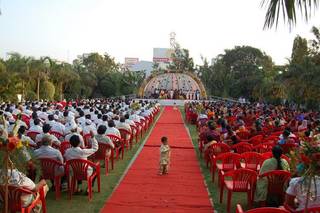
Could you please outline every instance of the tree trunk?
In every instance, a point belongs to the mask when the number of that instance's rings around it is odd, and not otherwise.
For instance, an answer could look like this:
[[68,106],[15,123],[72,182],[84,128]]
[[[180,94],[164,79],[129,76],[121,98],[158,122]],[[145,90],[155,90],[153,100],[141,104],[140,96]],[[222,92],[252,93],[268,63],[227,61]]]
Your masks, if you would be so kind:
[[40,98],[40,78],[38,75],[37,82],[37,99],[39,102]]
[[25,83],[23,79],[22,84],[22,102],[25,98]]
[[64,100],[63,99],[63,85],[61,82],[60,87],[60,101]]

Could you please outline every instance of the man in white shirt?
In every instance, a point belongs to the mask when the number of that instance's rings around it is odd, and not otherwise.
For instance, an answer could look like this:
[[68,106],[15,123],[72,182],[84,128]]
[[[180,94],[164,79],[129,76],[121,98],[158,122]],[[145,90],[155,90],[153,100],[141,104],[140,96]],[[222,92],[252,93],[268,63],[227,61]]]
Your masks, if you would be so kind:
[[99,127],[101,125],[105,125],[107,128],[108,124],[108,114],[107,116],[106,114],[102,116],[102,122],[96,127]]
[[56,146],[60,146],[61,142],[53,135],[52,136],[49,132],[51,128],[52,127],[48,124],[44,124],[43,129],[43,133],[37,135],[35,141],[36,143],[40,143],[41,142],[43,137],[46,135],[48,135],[51,139],[51,140]]
[[78,125],[83,129],[84,125],[85,125],[85,121],[86,119],[84,115],[84,111],[83,113],[82,109],[79,113],[79,117],[80,116],[77,120]]
[[59,132],[62,135],[66,134],[65,133],[65,126],[55,120],[55,116],[57,116],[52,114],[48,116],[48,120],[50,121],[46,122],[46,123],[50,124],[51,127],[51,131]]
[[89,134],[90,132],[94,132],[92,133],[97,134],[96,126],[95,125],[90,119],[86,119],[85,121],[85,125],[83,127],[82,132],[83,130],[83,135]]
[[88,157],[95,153],[98,149],[98,143],[94,137],[94,135],[91,131],[91,137],[92,145],[90,149],[84,149],[80,148],[80,140],[79,136],[75,135],[73,135],[70,139],[70,143],[72,147],[66,150],[64,156],[66,160],[77,159],[83,159],[87,160]]
[[81,134],[79,134],[78,128],[76,124],[75,123],[70,127],[70,131],[65,137],[65,141],[70,142],[70,138],[74,135],[77,135],[79,137],[80,141],[80,147],[85,147],[85,145],[83,137]]
[[33,122],[33,126],[30,127],[28,131],[29,132],[35,132],[42,133],[43,131],[41,126],[40,125],[40,119],[36,118]]
[[111,135],[115,135],[121,138],[121,136],[120,132],[116,127],[115,129],[115,124],[113,120],[109,120],[111,121],[108,121],[108,129],[106,131],[106,135],[111,134]]
[[121,117],[120,120],[120,121],[117,126],[117,129],[124,129],[130,132],[131,132],[131,128],[129,124],[124,121],[126,121],[125,117]]
[[63,159],[62,155],[60,151],[52,147],[52,143],[51,138],[47,135],[42,138],[42,139],[40,148],[36,149],[34,152],[35,157],[38,158],[48,158],[56,160],[62,163],[63,163]]
[[[52,142],[50,137],[48,136],[44,136],[42,139],[40,148],[36,149],[34,152],[35,157],[39,159],[40,158],[49,158],[58,161],[58,162],[63,163],[64,161],[62,155],[60,151],[52,147]],[[56,168],[55,171],[55,175],[63,175],[64,173],[64,167],[62,164],[61,166]]]

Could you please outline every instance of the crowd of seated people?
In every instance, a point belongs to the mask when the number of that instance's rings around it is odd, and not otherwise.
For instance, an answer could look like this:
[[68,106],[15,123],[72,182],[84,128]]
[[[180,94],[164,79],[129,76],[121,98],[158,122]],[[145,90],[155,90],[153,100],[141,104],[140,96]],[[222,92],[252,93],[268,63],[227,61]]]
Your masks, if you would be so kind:
[[189,90],[177,89],[173,90],[161,89],[156,88],[152,93],[150,98],[161,99],[173,99],[192,100],[200,100],[200,91],[198,90]]
[[[155,102],[145,101],[136,102],[133,100],[111,99],[91,99],[66,103],[38,102],[26,102],[17,104],[7,103],[0,103],[0,137],[7,138],[14,135],[21,140],[23,145],[22,152],[27,163],[26,175],[16,169],[8,171],[9,179],[10,184],[33,191],[37,191],[39,187],[44,188],[45,193],[49,190],[45,180],[41,180],[38,184],[35,184],[36,177],[40,175],[42,171],[37,171],[35,166],[36,160],[47,159],[51,159],[58,162],[54,172],[56,177],[62,177],[59,185],[63,188],[67,186],[68,176],[72,175],[72,171],[66,172],[66,162],[75,159],[90,160],[94,160],[94,156],[102,144],[107,144],[108,148],[105,153],[106,158],[110,158],[113,151],[128,148],[129,144],[123,144],[123,141],[138,140],[150,125],[154,117],[159,111],[159,104]],[[25,196],[22,203],[23,207],[27,206],[37,197],[29,196]],[[96,169],[94,166],[87,166],[87,173],[88,177],[94,173]],[[77,181],[77,188],[73,191],[78,194],[82,191],[81,186],[82,180]],[[0,170],[0,187],[4,182],[3,170]],[[51,189],[56,191],[55,184],[55,180],[51,180]],[[129,133],[123,136],[120,132],[123,129]],[[119,140],[112,140],[111,137],[119,138]],[[85,194],[91,193],[86,189]],[[1,197],[0,204],[4,201]],[[95,182],[96,176],[92,182]]]
[[[297,168],[290,168],[290,159],[292,152],[300,149],[303,144],[312,141],[320,147],[320,113],[315,111],[300,109],[257,103],[248,104],[224,102],[220,101],[214,102],[207,101],[205,102],[189,102],[185,104],[186,120],[191,123],[197,126],[199,137],[199,149],[211,172],[213,182],[217,169],[220,182],[217,184],[231,191],[228,181],[224,182],[224,175],[231,175],[230,170],[250,168],[256,172],[254,184],[249,187],[253,190],[247,201],[254,203],[255,207],[284,207],[293,212],[303,210],[306,204],[306,192],[303,192],[304,179]],[[277,190],[283,192],[283,194],[270,194],[273,189],[269,184],[271,180],[270,176],[277,173],[284,175],[291,175]],[[317,192],[312,199],[308,203],[308,207],[320,207],[320,185],[319,176],[313,179],[311,190]],[[250,159],[246,156],[254,156],[255,160]],[[225,163],[229,165],[221,165]]]

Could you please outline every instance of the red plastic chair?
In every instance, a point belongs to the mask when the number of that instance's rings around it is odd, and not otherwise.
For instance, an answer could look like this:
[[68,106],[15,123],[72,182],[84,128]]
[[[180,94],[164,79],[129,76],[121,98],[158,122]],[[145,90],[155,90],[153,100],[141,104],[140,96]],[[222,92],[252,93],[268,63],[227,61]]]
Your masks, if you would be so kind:
[[246,142],[242,142],[238,143],[232,146],[232,149],[237,153],[241,154],[245,152],[248,152],[252,151],[253,147],[253,145]]
[[263,139],[263,135],[256,135],[254,136],[249,139],[249,143],[253,145],[254,146],[262,143]]
[[243,211],[243,210],[240,204],[237,204],[237,206],[236,213],[290,213],[290,211],[285,210],[287,209],[275,208],[269,207],[257,208],[246,211]]
[[39,132],[31,131],[27,133],[28,138],[29,136],[34,142],[35,140],[37,135],[40,134]]
[[198,114],[193,112],[190,114],[190,120],[191,124],[196,124],[197,118],[198,118]]
[[64,137],[60,132],[52,131],[48,132],[52,135],[54,135],[59,141],[63,141]]
[[139,142],[138,138],[139,140],[139,135],[138,131],[139,131],[137,127],[133,125],[130,125],[132,132],[132,139],[135,138],[135,142],[137,143]]
[[253,198],[253,193],[255,189],[255,185],[257,178],[257,174],[256,172],[249,169],[239,169],[235,170],[229,171],[223,174],[221,178],[220,199],[220,203],[222,203],[224,187],[228,190],[227,205],[227,212],[230,212],[231,200],[233,191],[234,192],[246,192],[248,201],[250,207],[252,206]]
[[204,157],[206,161],[207,167],[211,164],[210,169],[212,169],[212,165],[214,167],[215,165],[213,164],[214,158],[220,154],[230,152],[231,148],[227,144],[221,143],[215,143],[208,147],[204,154]]
[[86,147],[90,147],[91,144],[89,143],[91,136],[91,134],[89,133],[84,135],[83,136],[84,143]]
[[124,142],[127,149],[128,150],[130,146],[130,151],[132,148],[132,133],[129,131],[125,129],[121,129],[121,128],[119,129],[121,136],[121,137]]
[[[32,210],[36,205],[41,204],[43,213],[46,213],[46,203],[44,189],[43,187],[40,187],[38,192],[40,196],[32,201],[30,205],[26,207],[23,207],[21,201],[21,196],[24,195],[33,194],[37,197],[35,193],[29,190],[25,189],[24,188],[11,185],[7,187],[9,192],[8,195],[8,206],[9,212],[15,212],[28,213],[32,212]],[[2,198],[2,200],[5,200],[5,187],[4,185],[0,185],[0,194]]]
[[53,159],[47,158],[39,158],[41,170],[41,178],[47,180],[54,180],[55,191],[55,195],[56,199],[60,198],[61,194],[60,187],[61,189],[61,177],[65,174],[56,174],[56,172],[59,168],[63,166],[64,165],[60,162]]
[[270,152],[272,149],[274,145],[273,143],[261,143],[263,144],[259,144],[253,147],[253,150],[259,153],[263,153]]
[[119,137],[115,135],[110,134],[106,135],[111,139],[115,146],[116,155],[116,159],[119,159],[120,153],[121,155],[121,159],[123,159],[124,155],[124,147],[125,149],[124,141]]
[[[105,173],[107,176],[109,169],[109,159],[111,159],[111,165],[112,171],[114,168],[114,149],[108,144],[102,143],[98,143],[99,145],[99,149],[96,151],[92,157],[92,158],[94,161],[98,161],[103,160],[105,163],[106,173]],[[109,150],[111,150],[111,154],[108,158],[106,155],[106,152]]]
[[25,114],[21,114],[21,120],[26,123],[29,128],[30,126],[30,116],[29,116]]
[[243,140],[249,139],[250,135],[251,134],[247,131],[241,131],[243,132],[238,132],[237,135],[240,139],[245,139]]
[[[69,183],[70,183],[69,188],[69,197],[71,200],[76,185],[76,181],[80,180],[84,180],[88,182],[88,192],[89,190],[88,196],[89,202],[92,198],[92,184],[95,177],[97,178],[98,186],[98,192],[100,192],[100,164],[98,163],[94,163],[88,160],[80,159],[72,159],[74,160],[70,160],[66,161],[66,174],[70,174],[71,169],[72,171],[72,176],[67,175]],[[87,175],[87,171],[89,167],[90,167],[94,168],[93,173],[89,176]]]
[[71,144],[67,141],[65,141],[61,143],[60,146],[60,151],[62,155],[63,157],[65,152],[65,151],[70,148],[71,148]]
[[285,191],[284,186],[286,186],[288,184],[291,177],[291,173],[287,171],[281,170],[275,170],[273,171],[267,172],[259,176],[259,178],[267,178],[268,182],[268,196],[277,196],[280,200],[281,198],[280,203],[283,202],[285,195]]
[[141,139],[143,136],[143,126],[141,122],[137,122],[135,121],[136,126],[138,131],[137,130],[137,135],[138,133]]
[[295,149],[299,146],[293,143],[285,143],[287,144],[283,144],[279,146],[282,148],[284,154],[286,154],[290,152],[290,151]]
[[[241,155],[236,153],[225,153],[218,155],[215,159],[216,168],[218,169],[218,174],[219,182],[219,184],[221,180],[221,176],[223,172],[228,172],[226,171],[234,170],[240,167],[240,161]],[[214,177],[215,173],[213,172],[212,171],[213,178],[212,176],[212,180],[214,183]]]
[[263,158],[261,154],[254,152],[246,152],[241,154],[241,158],[243,161],[243,162],[241,161],[240,164],[242,168],[250,169],[256,171],[258,171],[260,168],[264,158]]

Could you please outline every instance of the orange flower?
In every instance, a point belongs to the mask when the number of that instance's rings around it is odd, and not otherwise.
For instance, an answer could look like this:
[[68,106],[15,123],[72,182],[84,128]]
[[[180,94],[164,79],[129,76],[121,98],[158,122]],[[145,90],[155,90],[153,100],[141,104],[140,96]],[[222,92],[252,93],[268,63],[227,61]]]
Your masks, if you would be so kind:
[[9,141],[7,145],[7,149],[10,151],[13,151],[17,146],[19,142],[19,139],[15,137],[9,137],[8,139]]

